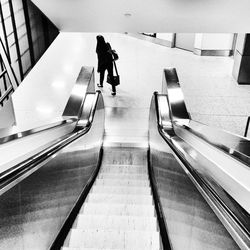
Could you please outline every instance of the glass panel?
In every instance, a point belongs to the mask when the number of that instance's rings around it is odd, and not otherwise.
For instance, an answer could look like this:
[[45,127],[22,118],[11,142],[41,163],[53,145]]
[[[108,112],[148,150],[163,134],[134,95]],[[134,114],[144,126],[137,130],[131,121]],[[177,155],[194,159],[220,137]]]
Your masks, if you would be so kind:
[[21,59],[23,68],[24,76],[29,69],[30,69],[31,65],[30,55],[30,51],[28,50],[22,55]]

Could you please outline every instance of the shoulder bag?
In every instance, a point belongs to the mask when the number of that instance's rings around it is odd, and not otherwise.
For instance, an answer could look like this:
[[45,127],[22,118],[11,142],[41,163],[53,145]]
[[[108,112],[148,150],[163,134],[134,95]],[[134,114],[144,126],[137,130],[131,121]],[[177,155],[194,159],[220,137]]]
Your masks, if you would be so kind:
[[115,69],[116,76],[115,74],[113,77],[114,81],[112,82],[110,77],[108,74],[107,78],[107,82],[112,85],[117,86],[120,84],[120,80],[117,68],[115,61],[113,61]]

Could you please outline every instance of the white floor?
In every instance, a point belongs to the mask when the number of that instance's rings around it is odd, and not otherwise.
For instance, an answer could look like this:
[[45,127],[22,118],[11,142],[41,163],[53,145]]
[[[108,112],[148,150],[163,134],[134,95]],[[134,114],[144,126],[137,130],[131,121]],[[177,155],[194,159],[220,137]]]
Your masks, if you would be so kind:
[[[119,54],[119,59],[117,64],[122,84],[117,89],[117,97],[111,97],[109,87],[106,83],[102,91],[104,95],[107,109],[107,134],[115,136],[121,136],[121,131],[127,129],[124,138],[145,136],[147,130],[148,112],[151,97],[154,91],[161,91],[162,70],[167,67],[175,67],[183,90],[187,108],[193,119],[243,135],[247,118],[250,113],[250,86],[239,86],[232,76],[233,59],[228,57],[203,57],[197,56],[190,52],[174,48],[169,48],[134,38],[124,34],[103,34],[106,39]],[[60,119],[62,113],[73,85],[82,65],[97,67],[97,60],[95,50],[97,33],[61,33],[55,41],[25,79],[13,96],[17,125],[25,129]],[[96,83],[99,78],[96,72]],[[117,111],[115,107],[123,108]]]

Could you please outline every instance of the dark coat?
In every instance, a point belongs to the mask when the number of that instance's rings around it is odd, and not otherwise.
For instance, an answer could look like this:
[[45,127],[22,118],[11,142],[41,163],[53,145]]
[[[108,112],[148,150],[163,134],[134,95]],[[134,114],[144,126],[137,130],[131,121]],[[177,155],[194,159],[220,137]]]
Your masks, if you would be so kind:
[[112,60],[113,62],[112,55],[109,51],[110,51],[111,47],[109,43],[104,43],[98,46],[97,44],[96,54],[97,52],[98,61],[98,65],[97,72],[103,71],[112,65]]

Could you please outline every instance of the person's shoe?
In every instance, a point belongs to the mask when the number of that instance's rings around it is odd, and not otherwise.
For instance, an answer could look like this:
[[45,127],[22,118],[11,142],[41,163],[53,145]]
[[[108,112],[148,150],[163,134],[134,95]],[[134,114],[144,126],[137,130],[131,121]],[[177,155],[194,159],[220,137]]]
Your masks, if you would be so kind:
[[98,83],[97,86],[99,87],[103,87],[103,85]]
[[116,92],[111,92],[111,95],[115,96],[116,94]]

